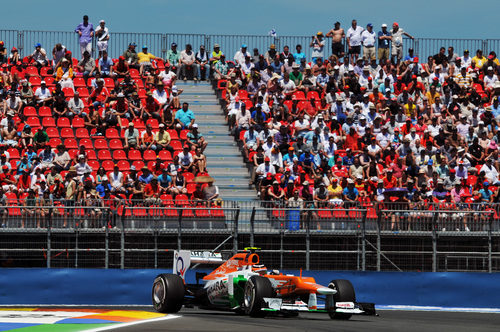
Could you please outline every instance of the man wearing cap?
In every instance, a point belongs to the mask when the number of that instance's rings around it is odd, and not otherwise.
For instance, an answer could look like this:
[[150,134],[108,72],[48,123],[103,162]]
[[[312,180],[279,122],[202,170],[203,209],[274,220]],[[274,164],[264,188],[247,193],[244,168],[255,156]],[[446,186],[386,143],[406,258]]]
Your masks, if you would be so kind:
[[223,53],[220,49],[220,45],[217,43],[215,43],[213,49],[213,50],[211,53],[210,62],[212,67],[216,66],[215,65],[220,59],[223,54]]
[[177,76],[185,81],[188,79],[186,74],[187,70],[191,70],[193,74],[193,78],[195,81],[198,79],[199,73],[197,72],[198,66],[195,65],[196,58],[192,48],[191,44],[186,44],[185,50],[180,52],[179,61],[179,66],[177,70]]
[[156,151],[158,152],[164,149],[165,150],[169,151],[172,156],[174,154],[174,150],[172,146],[170,146],[171,139],[170,135],[165,129],[165,125],[161,122],[159,126],[159,130],[156,134],[155,137],[155,143]]
[[198,124],[194,123],[192,126],[190,131],[188,132],[187,137],[186,143],[190,148],[191,150],[195,150],[196,148],[200,148],[201,152],[203,153],[208,144],[205,140],[204,136],[200,133],[199,132],[198,128]]
[[129,66],[133,68],[137,68],[139,66],[138,63],[138,55],[135,48],[136,48],[136,43],[134,42],[130,42],[128,48],[122,55],[125,59]]
[[223,79],[227,78],[227,75],[229,70],[229,66],[226,62],[226,58],[224,54],[221,54],[221,55],[218,61],[217,60],[213,66],[214,72],[214,77],[216,80]]
[[482,68],[485,63],[487,62],[487,58],[483,56],[483,51],[480,49],[479,48],[476,52],[476,56],[474,56],[471,60],[471,62],[475,62],[477,68]]
[[494,68],[493,66],[489,66],[487,67],[486,68],[486,76],[485,74],[483,80],[484,82],[485,90],[490,91],[491,91],[494,89],[495,85],[495,83],[499,81],[497,76],[495,73]]
[[32,64],[36,66],[39,70],[42,67],[47,65],[48,63],[47,55],[45,49],[43,49],[40,43],[36,43],[34,46],[35,50],[32,54],[28,56],[28,59],[33,62]]
[[114,65],[113,61],[108,57],[108,54],[106,50],[104,50],[100,52],[102,56],[99,60],[98,63],[98,69],[101,74],[101,77],[114,77],[113,69]]
[[364,59],[369,61],[376,58],[375,51],[375,44],[377,36],[373,30],[373,27],[372,23],[368,23],[366,29],[361,34],[361,39],[363,47],[363,57]]
[[392,50],[391,54],[393,63],[398,64],[398,66],[403,56],[403,35],[406,36],[411,39],[415,39],[413,37],[402,29],[397,22],[394,22],[391,29],[390,34],[391,34]]
[[113,67],[113,71],[116,77],[119,78],[126,78],[129,74],[129,64],[125,61],[125,57],[123,56],[119,56],[118,61]]
[[103,51],[107,51],[108,47],[109,35],[109,31],[107,27],[105,25],[105,21],[100,19],[99,26],[95,29],[95,33],[97,38],[97,46],[99,53],[99,57],[101,57],[103,52]]
[[283,200],[285,197],[285,193],[283,189],[279,184],[280,184],[277,180],[273,180],[272,184],[273,185],[269,187],[267,191],[267,195],[270,201],[277,202]]
[[469,67],[471,64],[472,58],[470,57],[470,53],[468,49],[465,49],[461,58],[461,64],[464,66]]
[[[137,54],[138,61],[138,65],[140,66],[139,72],[141,76],[145,71],[150,69],[152,65],[152,60],[156,59],[156,57],[152,53],[148,52],[148,48],[147,45],[143,45],[142,50],[142,51]],[[167,51],[167,55],[168,57],[168,53]]]
[[95,60],[91,57],[90,52],[86,51],[84,51],[82,60],[79,61],[76,67],[76,69],[83,74],[85,80],[86,82],[89,77],[95,76],[94,75],[96,69],[96,65]]
[[390,54],[389,49],[390,51],[390,43],[392,39],[392,37],[390,33],[387,29],[387,23],[386,25],[385,23],[381,25],[381,31],[378,32],[378,59],[384,62],[389,59]]
[[209,66],[210,57],[208,53],[206,52],[205,47],[204,45],[200,45],[200,49],[195,55],[195,60],[197,69],[198,77],[197,75],[198,80],[202,80],[201,75],[202,71],[204,73],[204,77],[203,79],[208,81],[209,80],[210,70],[210,64]]
[[36,99],[38,105],[41,106],[50,106],[50,105],[52,101],[53,100],[51,91],[47,88],[46,83],[45,81],[41,81],[41,87],[36,90],[35,93],[35,101]]
[[324,50],[325,42],[323,32],[319,31],[318,31],[316,35],[313,35],[310,43],[309,46],[312,47],[312,51],[311,55],[313,64],[314,63],[316,63],[318,59],[319,59],[323,60],[324,56]]
[[90,54],[92,51],[92,39],[94,35],[94,29],[92,23],[87,22],[89,19],[87,15],[83,15],[83,22],[78,25],[75,30],[75,32],[79,35],[79,39],[80,49],[83,57],[83,53],[86,49]]
[[240,65],[242,67],[245,61],[245,57],[247,56],[251,57],[251,55],[247,50],[247,46],[246,44],[242,44],[241,47],[241,49],[236,52],[234,56],[234,61],[235,63]]

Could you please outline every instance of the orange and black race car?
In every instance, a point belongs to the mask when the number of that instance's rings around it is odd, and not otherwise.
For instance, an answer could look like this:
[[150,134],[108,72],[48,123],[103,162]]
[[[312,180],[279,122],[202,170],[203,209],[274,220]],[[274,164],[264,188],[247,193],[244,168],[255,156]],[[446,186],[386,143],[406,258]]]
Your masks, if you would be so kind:
[[[221,255],[208,252],[202,252],[176,251],[174,256],[173,274],[160,274],[154,280],[152,292],[152,300],[155,310],[165,313],[174,313],[179,311],[183,305],[191,307],[195,306],[206,309],[228,310],[256,317],[262,317],[271,312],[277,312],[287,315],[295,315],[300,312],[307,312],[328,313],[332,319],[348,319],[354,314],[375,315],[375,307],[373,303],[356,303],[355,291],[351,283],[347,280],[338,279],[332,281],[326,286],[317,284],[315,278],[282,274],[275,270],[269,271],[260,263],[256,248],[246,248],[244,253],[238,253],[224,262]],[[200,264],[219,264],[221,265],[209,274],[196,273],[196,284],[187,284],[184,280],[185,274],[191,263]]]

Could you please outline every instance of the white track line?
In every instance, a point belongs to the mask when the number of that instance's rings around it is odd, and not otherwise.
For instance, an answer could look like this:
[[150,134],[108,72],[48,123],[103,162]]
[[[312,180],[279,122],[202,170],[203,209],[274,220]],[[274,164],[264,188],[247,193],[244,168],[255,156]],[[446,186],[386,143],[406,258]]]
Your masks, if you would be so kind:
[[166,320],[173,319],[181,317],[182,316],[176,315],[168,315],[164,317],[150,319],[127,323],[123,323],[113,324],[111,326],[96,328],[95,329],[83,330],[86,332],[93,332],[106,331],[120,328],[132,326],[147,323]]
[[451,307],[429,306],[421,306],[399,305],[376,305],[376,310],[388,310],[411,311],[425,311],[448,312],[458,312],[479,313],[500,313],[500,308],[469,308]]

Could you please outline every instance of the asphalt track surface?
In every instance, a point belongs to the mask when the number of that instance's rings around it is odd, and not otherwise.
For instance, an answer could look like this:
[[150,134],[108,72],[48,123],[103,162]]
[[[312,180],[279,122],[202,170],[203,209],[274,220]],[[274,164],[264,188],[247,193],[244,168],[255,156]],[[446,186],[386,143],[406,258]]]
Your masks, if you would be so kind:
[[[500,314],[478,313],[439,312],[431,311],[401,311],[385,310],[379,311],[379,316],[354,316],[348,321],[331,320],[326,314],[301,313],[298,317],[277,317],[269,316],[265,318],[252,318],[245,316],[240,316],[230,312],[210,311],[184,308],[177,314],[178,318],[154,322],[146,322],[138,325],[113,329],[112,331],[129,332],[146,331],[151,332],[162,331],[182,331],[186,332],[205,331],[257,332],[272,331],[387,331],[451,331],[455,332],[462,331],[500,331]],[[142,308],[142,310],[153,310],[150,308]]]

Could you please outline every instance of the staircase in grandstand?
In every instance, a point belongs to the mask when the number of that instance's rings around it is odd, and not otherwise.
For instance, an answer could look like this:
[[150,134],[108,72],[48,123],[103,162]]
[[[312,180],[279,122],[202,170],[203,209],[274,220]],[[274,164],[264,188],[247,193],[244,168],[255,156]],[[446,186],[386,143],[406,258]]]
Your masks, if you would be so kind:
[[196,117],[196,122],[199,126],[199,131],[204,135],[208,145],[205,152],[209,174],[216,180],[215,184],[219,187],[220,193],[220,197],[225,200],[253,200],[258,199],[254,190],[248,188],[249,177],[249,173],[238,147],[232,136],[230,136],[223,111],[219,103],[216,95],[210,83],[206,82],[196,82],[190,81],[184,82],[180,80],[175,83],[183,92],[180,99],[189,103],[189,107],[194,113]]

